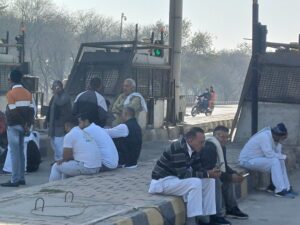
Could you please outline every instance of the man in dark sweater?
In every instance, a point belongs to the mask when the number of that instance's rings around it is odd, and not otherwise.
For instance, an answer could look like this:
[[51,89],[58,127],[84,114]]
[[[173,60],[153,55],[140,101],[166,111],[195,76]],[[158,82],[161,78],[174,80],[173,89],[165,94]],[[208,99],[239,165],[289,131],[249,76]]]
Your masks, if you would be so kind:
[[135,111],[132,107],[124,106],[121,117],[124,122],[115,127],[107,129],[105,129],[110,136],[113,140],[115,144],[119,154],[119,166],[127,168],[133,168],[137,167],[137,162],[140,155],[142,144],[142,131],[135,117]]
[[229,167],[226,157],[226,146],[229,136],[229,129],[223,126],[217,126],[213,133],[214,137],[207,138],[204,149],[201,153],[201,160],[203,165],[205,169],[209,169],[214,168],[217,164],[220,168],[221,172],[221,177],[216,179],[216,208],[217,212],[216,215],[212,216],[212,221],[216,224],[232,224],[226,220],[223,216],[222,210],[223,200],[226,208],[226,217],[236,218],[241,219],[247,219],[248,215],[242,212],[238,207],[234,190],[234,185],[243,181],[244,177],[233,169]]
[[174,142],[165,150],[160,158],[157,162],[152,172],[152,179],[149,190],[149,193],[155,193],[179,196],[183,196],[185,201],[187,201],[187,225],[195,225],[196,221],[195,217],[203,215],[212,215],[216,213],[215,202],[215,180],[210,178],[215,178],[219,177],[220,173],[217,169],[206,170],[202,168],[199,151],[200,153],[205,141],[205,135],[203,130],[198,127],[194,127],[187,132],[184,137]]
[[47,113],[44,127],[48,127],[48,134],[50,138],[50,143],[52,148],[54,152],[54,160],[57,161],[63,159],[63,142],[65,134],[64,125],[66,120],[72,115],[71,110],[72,110],[71,103],[71,98],[64,90],[62,82],[58,80],[55,80],[52,85],[53,96],[52,97],[49,104],[49,108]]

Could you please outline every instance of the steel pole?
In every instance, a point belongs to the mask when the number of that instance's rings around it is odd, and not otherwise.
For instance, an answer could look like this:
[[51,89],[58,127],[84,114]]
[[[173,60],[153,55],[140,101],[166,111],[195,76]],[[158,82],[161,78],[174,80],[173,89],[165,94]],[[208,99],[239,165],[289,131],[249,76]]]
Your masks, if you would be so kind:
[[171,72],[174,83],[174,94],[173,123],[179,122],[179,111],[180,91],[181,69],[181,56],[182,48],[181,50],[182,30],[182,18],[183,0],[170,0],[170,5],[169,28],[169,43],[171,48],[170,55]]
[[[9,31],[7,31],[6,34],[6,43],[4,43],[8,45],[9,43]],[[7,55],[9,53],[9,49],[7,45],[5,52]]]
[[252,65],[252,92],[251,113],[251,127],[252,135],[258,132],[258,89],[259,79],[258,66],[259,46],[260,41],[259,38],[260,35],[258,34],[259,30],[259,9],[258,0],[253,0],[253,4],[252,31],[252,60],[253,58]]
[[122,13],[121,16],[120,30],[120,39],[122,39],[122,35],[123,23],[124,13]]

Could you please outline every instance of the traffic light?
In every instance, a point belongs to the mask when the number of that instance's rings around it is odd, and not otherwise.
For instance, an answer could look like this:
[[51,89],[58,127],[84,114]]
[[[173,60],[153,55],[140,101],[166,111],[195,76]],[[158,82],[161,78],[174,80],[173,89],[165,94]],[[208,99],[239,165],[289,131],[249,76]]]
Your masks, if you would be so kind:
[[19,51],[22,50],[24,43],[24,35],[17,35],[15,38],[15,40],[18,42],[16,43],[20,46],[17,46],[17,48]]
[[[153,53],[154,56],[159,57],[163,57],[164,55],[164,49],[162,48],[154,48]],[[162,45],[163,44],[161,40],[155,40],[154,44],[157,44]]]

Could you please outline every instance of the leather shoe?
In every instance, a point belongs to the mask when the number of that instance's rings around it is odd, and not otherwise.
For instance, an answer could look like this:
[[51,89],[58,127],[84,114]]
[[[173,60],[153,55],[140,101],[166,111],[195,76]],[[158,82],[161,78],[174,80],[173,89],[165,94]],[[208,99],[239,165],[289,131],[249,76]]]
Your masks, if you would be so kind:
[[4,187],[18,187],[19,186],[19,182],[16,182],[14,183],[10,181],[9,181],[5,183],[2,183],[1,186]]
[[26,185],[26,181],[24,180],[22,180],[18,182],[20,186],[21,185]]

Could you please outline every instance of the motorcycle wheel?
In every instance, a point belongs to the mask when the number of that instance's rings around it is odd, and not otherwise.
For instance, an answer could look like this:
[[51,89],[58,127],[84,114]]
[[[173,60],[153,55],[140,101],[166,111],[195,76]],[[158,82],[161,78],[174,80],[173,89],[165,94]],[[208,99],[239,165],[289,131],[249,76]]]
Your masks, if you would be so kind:
[[205,113],[206,116],[211,116],[212,114],[212,110],[206,110]]
[[198,113],[198,107],[196,106],[194,106],[191,111],[191,114],[194,118]]

